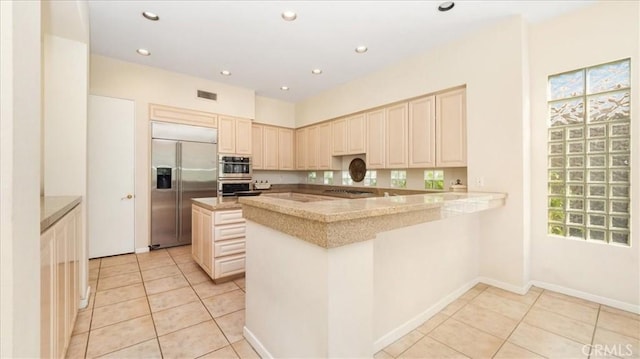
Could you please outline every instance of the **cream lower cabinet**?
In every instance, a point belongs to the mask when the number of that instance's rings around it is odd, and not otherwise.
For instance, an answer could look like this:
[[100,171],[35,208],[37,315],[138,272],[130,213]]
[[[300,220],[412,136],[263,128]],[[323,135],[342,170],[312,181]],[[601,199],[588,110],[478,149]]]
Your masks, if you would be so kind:
[[245,270],[245,240],[246,226],[241,209],[233,210],[220,210],[212,211],[192,204],[192,255],[194,259],[212,279],[216,282],[225,278],[242,274]]
[[76,206],[53,226],[42,233],[40,242],[41,272],[40,314],[41,318],[40,338],[42,358],[58,358],[65,357],[77,315],[80,300],[79,291],[79,250],[81,246],[81,206]]

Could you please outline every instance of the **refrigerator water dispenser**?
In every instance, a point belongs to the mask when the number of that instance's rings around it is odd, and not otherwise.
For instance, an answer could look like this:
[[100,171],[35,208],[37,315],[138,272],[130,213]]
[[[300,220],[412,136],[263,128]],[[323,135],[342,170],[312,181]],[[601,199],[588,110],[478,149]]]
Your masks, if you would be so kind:
[[171,188],[172,178],[171,180],[172,174],[171,176],[172,169],[169,167],[159,167],[161,168],[157,168],[157,188],[160,189],[171,189]]

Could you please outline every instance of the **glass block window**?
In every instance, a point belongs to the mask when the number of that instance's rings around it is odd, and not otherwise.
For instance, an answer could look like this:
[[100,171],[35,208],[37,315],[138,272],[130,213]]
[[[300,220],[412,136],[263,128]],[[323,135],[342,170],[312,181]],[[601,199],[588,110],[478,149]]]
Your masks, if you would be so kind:
[[394,170],[390,172],[391,183],[391,187],[394,188],[406,188],[407,181],[406,180],[406,171],[404,170]]
[[363,182],[364,182],[364,186],[377,186],[377,171],[373,170],[367,170]]
[[307,182],[310,183],[315,183],[316,181],[316,172],[314,171],[312,172],[308,172],[307,178]]
[[333,184],[333,171],[324,171],[323,176],[323,184],[329,184],[329,185]]
[[548,83],[548,173],[547,177],[548,187],[548,233],[554,235],[616,244],[630,245],[630,144],[631,140],[630,121],[630,59],[618,61],[551,76]]
[[351,178],[349,171],[342,171],[342,185],[353,185],[354,183],[354,182]]
[[425,189],[433,189],[440,190],[444,189],[444,171],[440,170],[424,170],[424,183]]

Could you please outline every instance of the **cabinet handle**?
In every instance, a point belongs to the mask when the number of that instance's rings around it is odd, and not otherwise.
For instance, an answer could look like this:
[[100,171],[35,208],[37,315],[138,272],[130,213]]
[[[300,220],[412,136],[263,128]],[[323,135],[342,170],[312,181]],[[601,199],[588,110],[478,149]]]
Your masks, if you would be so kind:
[[127,194],[126,196],[121,198],[121,200],[130,199],[132,199],[134,196],[131,194]]

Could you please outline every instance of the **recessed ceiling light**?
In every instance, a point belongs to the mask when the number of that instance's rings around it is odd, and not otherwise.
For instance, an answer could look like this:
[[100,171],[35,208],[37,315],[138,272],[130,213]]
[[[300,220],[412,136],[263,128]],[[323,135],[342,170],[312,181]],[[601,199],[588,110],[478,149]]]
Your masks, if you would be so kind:
[[153,21],[157,21],[159,20],[159,16],[156,14],[152,12],[150,12],[144,11],[146,12],[142,12],[143,17],[144,17],[149,20]]
[[442,12],[445,12],[451,10],[455,5],[455,3],[451,1],[447,1],[442,3],[438,6],[438,10]]
[[359,46],[355,48],[355,52],[358,53],[364,53],[368,51],[368,48],[367,47],[362,45],[363,46]]
[[149,50],[142,48],[140,48],[135,51],[140,55],[145,56],[149,56],[151,54]]
[[317,75],[322,73],[322,70],[318,68],[317,68],[315,69],[314,69],[310,72],[313,72],[311,73]]
[[284,11],[281,15],[282,19],[286,21],[293,21],[297,18],[297,14],[295,12],[291,11]]
[[289,89],[289,87],[287,86],[281,86],[280,89],[284,91],[288,91]]
[[227,70],[224,70],[220,71],[220,74],[226,76],[230,76],[231,74],[231,72]]

